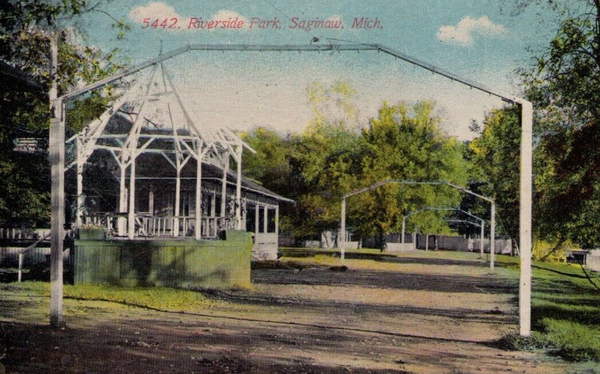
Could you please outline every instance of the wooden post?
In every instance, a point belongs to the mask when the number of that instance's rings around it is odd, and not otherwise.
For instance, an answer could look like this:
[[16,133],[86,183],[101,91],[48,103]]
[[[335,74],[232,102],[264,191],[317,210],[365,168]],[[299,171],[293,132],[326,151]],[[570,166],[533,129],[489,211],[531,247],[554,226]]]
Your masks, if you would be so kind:
[[425,251],[428,251],[429,243],[429,236],[428,232],[425,236]]
[[520,336],[529,336],[531,333],[531,280],[532,276],[531,263],[532,241],[532,200],[533,192],[532,188],[533,178],[532,161],[533,133],[533,108],[530,102],[523,100],[520,102],[521,110],[521,129],[520,174],[520,237],[519,235],[520,265],[519,309],[520,323]]
[[242,176],[242,147],[240,144],[238,155],[236,161],[237,172],[236,175],[236,202],[235,207],[236,229],[240,231],[242,227],[241,214],[241,198]]
[[202,157],[201,148],[198,144],[197,151],[197,155],[196,162],[197,166],[196,170],[197,176],[196,175],[195,206],[195,240],[201,240],[201,223],[202,211],[201,213],[202,205],[201,182],[202,176]]
[[276,205],[275,210],[275,232],[278,236],[279,232],[279,205]]
[[341,217],[340,232],[338,240],[338,244],[340,248],[340,257],[342,261],[345,259],[345,248],[346,228],[346,197],[342,198],[341,207]]
[[265,205],[263,213],[263,233],[268,233],[268,210],[269,210],[267,205]]
[[133,239],[135,235],[135,198],[136,176],[136,160],[135,155],[132,155],[131,163],[130,176],[129,198],[128,221],[128,229],[127,231],[129,239]]
[[49,143],[49,155],[51,167],[51,205],[52,209],[51,222],[51,261],[50,272],[51,286],[50,309],[50,325],[54,327],[60,327],[64,326],[63,311],[63,250],[64,228],[64,151],[65,144],[64,104],[58,97],[58,33],[54,33],[51,37],[51,83],[49,91],[50,104],[53,117],[50,124]]
[[402,232],[401,243],[404,244],[405,242],[405,230],[406,220],[406,216],[403,216],[402,225]]
[[76,165],[76,203],[76,226],[79,228],[82,224],[82,212],[84,204],[83,191],[83,169],[84,167],[82,157],[82,149],[81,151],[82,144],[78,136],[76,139],[76,158],[77,156]]
[[[120,166],[120,177],[119,200],[119,213],[123,213],[127,211],[127,202],[126,179],[126,165],[122,163],[118,166]],[[117,220],[117,231],[119,236],[124,236],[126,231],[126,219],[120,215]]]
[[22,276],[23,258],[23,254],[21,251],[18,255],[18,282],[20,283],[22,280]]
[[153,188],[150,188],[148,195],[148,210],[150,214],[150,215],[154,216],[154,193]]
[[211,194],[211,198],[210,215],[212,217],[216,217],[216,191],[212,191],[214,192]]
[[227,208],[226,204],[227,196],[227,176],[229,172],[229,153],[226,153],[225,156],[222,178],[221,193],[221,207],[220,211],[221,217],[226,217],[227,215],[226,208]]
[[485,228],[485,224],[484,220],[481,220],[481,224],[480,241],[480,257],[483,258],[484,256],[484,238]]
[[180,205],[181,191],[180,193],[181,187],[181,181],[180,177],[181,171],[179,156],[176,156],[177,161],[176,162],[176,178],[174,210],[174,216],[173,225],[174,223],[173,232],[173,236],[177,237],[179,234],[179,225]]
[[255,239],[259,231],[259,207],[258,203],[256,203],[255,208]]
[[491,219],[490,240],[490,270],[494,270],[495,262],[495,213],[496,209],[495,202],[492,202],[491,209]]

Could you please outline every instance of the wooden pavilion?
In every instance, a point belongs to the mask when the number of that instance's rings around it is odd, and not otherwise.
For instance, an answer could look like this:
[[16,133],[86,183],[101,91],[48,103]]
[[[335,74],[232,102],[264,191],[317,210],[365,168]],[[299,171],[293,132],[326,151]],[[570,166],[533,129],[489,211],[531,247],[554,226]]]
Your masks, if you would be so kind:
[[[232,229],[254,232],[254,258],[276,259],[279,212],[279,201],[293,202],[270,191],[250,180],[242,177],[242,150],[254,151],[233,132],[225,127],[199,123],[185,105],[164,65],[157,64],[150,69],[148,78],[135,80],[105,113],[67,140],[71,156],[66,168],[74,168],[76,182],[75,203],[73,218],[75,227],[90,224],[101,225],[106,228],[112,238],[133,239],[187,238],[202,239],[217,239],[222,231]],[[95,186],[86,186],[86,176],[100,172],[109,173],[104,187],[118,189],[118,196],[100,196],[88,192]],[[229,170],[233,160],[235,170]]]

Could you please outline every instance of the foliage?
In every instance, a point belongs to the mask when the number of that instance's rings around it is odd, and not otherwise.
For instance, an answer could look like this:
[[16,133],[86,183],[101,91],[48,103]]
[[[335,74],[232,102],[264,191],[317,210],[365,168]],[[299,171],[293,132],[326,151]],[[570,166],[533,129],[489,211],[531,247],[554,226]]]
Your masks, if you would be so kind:
[[[59,23],[71,20],[86,12],[98,11],[103,1],[91,3],[86,0],[66,0],[58,2],[28,0],[24,1],[8,1],[0,3],[0,60],[21,71],[38,84],[40,88],[31,88],[18,79],[3,76],[4,88],[0,94],[0,175],[3,182],[0,186],[0,224],[48,225],[49,216],[49,170],[45,155],[18,154],[12,151],[14,139],[20,137],[47,138],[50,114],[46,91],[50,81],[50,48],[49,35]],[[116,51],[105,53],[95,48],[79,46],[80,34],[75,28],[65,28],[60,37],[58,78],[60,94],[80,85],[101,79],[119,69],[120,65],[114,62]],[[78,130],[103,111],[111,98],[112,90],[108,89],[90,94],[68,107],[67,122],[71,133]],[[123,22],[118,29],[122,31],[126,26]]]
[[558,10],[561,19],[557,32],[546,49],[536,54],[533,66],[520,72],[526,91],[527,98],[532,101],[536,112],[535,130],[538,140],[536,182],[539,198],[539,231],[543,237],[560,241],[568,239],[584,247],[597,246],[600,241],[600,232],[592,229],[593,223],[600,221],[598,210],[600,203],[600,149],[597,145],[600,138],[600,53],[600,2],[593,0],[582,0],[558,6],[555,2],[549,2],[551,6]]
[[[361,182],[364,186],[388,179],[422,181],[446,181],[464,185],[466,181],[467,166],[462,156],[462,147],[457,141],[442,134],[439,126],[442,120],[434,114],[434,103],[423,101],[410,106],[405,103],[390,105],[384,103],[376,118],[371,119],[369,128],[362,131],[365,149],[362,164]],[[364,234],[371,234],[374,226],[380,234],[400,229],[402,216],[424,207],[457,207],[461,197],[458,191],[446,187],[426,185],[410,186],[393,184],[381,187],[371,193],[360,195],[355,198],[357,207],[353,211],[352,216],[358,223],[359,231]],[[449,229],[443,218],[447,212],[426,211],[417,215],[412,216],[410,222],[425,232],[443,233]]]
[[[246,155],[247,175],[260,181],[268,188],[296,200],[295,211],[288,211],[293,217],[284,224],[284,229],[292,229],[297,236],[319,235],[323,230],[338,230],[340,217],[340,203],[344,194],[386,179],[399,179],[425,181],[448,181],[463,185],[467,179],[468,166],[463,157],[463,145],[441,133],[440,126],[442,119],[435,115],[435,103],[424,101],[413,104],[399,103],[395,105],[383,104],[376,118],[371,119],[368,127],[360,125],[355,97],[356,92],[348,83],[337,81],[329,86],[314,81],[306,90],[313,117],[304,131],[298,135],[284,137],[271,130],[259,128],[244,134],[244,138],[258,153]],[[425,206],[457,206],[461,197],[459,192],[442,186],[408,186],[390,184],[348,199],[348,228],[362,236],[380,235],[401,229],[402,215]],[[424,212],[412,217],[412,222],[424,231],[440,233],[450,231],[443,219],[447,213]]]
[[573,248],[572,243],[568,242],[549,242],[540,240],[536,240],[533,245],[532,254],[533,259],[541,261],[556,262],[566,262],[567,252],[568,250]]
[[[472,175],[476,177],[481,184],[476,189],[484,195],[495,197],[499,227],[497,233],[506,234],[518,241],[519,234],[519,171],[520,149],[520,109],[516,107],[506,107],[501,109],[496,109],[486,114],[479,136],[469,143],[470,152],[468,156],[477,170]],[[487,216],[488,204],[485,205],[485,212],[477,211],[479,214]]]

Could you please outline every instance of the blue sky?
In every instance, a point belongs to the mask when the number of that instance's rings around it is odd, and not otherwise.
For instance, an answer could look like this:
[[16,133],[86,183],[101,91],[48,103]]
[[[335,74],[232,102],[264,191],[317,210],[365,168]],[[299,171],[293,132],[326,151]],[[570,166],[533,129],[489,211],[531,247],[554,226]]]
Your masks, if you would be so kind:
[[[532,6],[517,15],[512,15],[514,8],[509,1],[476,0],[449,0],[297,1],[267,0],[232,1],[113,1],[103,8],[112,15],[126,19],[133,26],[125,40],[117,40],[109,18],[99,13],[86,16],[82,24],[87,33],[86,42],[104,49],[119,47],[133,64],[157,55],[162,42],[164,51],[189,43],[268,43],[308,44],[313,36],[383,44],[489,86],[518,96],[520,88],[515,83],[513,70],[530,62],[531,55],[525,48],[539,49],[546,45],[556,28],[555,16]],[[412,101],[422,99],[434,99],[444,120],[443,127],[448,134],[464,139],[472,137],[468,130],[471,119],[482,120],[485,111],[503,105],[500,101],[377,53],[305,54],[289,53],[279,54],[196,52],[171,60],[168,66],[183,94],[185,103],[200,122],[224,124],[234,129],[244,130],[258,125],[271,127],[284,132],[301,130],[311,117],[306,98],[306,88],[313,80],[328,83],[338,79],[349,81],[358,92],[356,100],[363,122],[374,115],[382,102]],[[190,17],[223,20],[238,18],[249,24],[254,17],[266,20],[278,17],[281,29],[252,29],[186,30]],[[292,16],[302,20],[341,20],[344,29],[319,29],[308,31],[290,28]],[[142,28],[143,18],[172,21],[174,17],[181,29]],[[367,17],[380,20],[381,28],[369,29],[351,29],[354,17]]]

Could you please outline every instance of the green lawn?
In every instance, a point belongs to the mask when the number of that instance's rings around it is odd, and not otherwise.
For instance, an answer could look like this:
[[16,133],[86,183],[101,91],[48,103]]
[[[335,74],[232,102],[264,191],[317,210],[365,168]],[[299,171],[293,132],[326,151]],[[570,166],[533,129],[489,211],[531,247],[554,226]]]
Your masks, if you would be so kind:
[[[105,285],[64,285],[64,294],[65,298],[85,300],[107,301],[116,302],[128,305],[168,311],[195,311],[204,309],[212,306],[219,301],[206,297],[200,292],[189,290],[177,289],[161,287],[137,287],[133,288]],[[50,292],[50,284],[47,282],[39,282],[29,281],[20,283],[13,283],[5,285],[2,288],[6,290],[20,290],[33,295],[38,295],[49,296]]]
[[[589,281],[579,265],[565,264],[556,264],[533,262],[532,326],[534,333],[530,339],[521,339],[517,337],[508,337],[507,342],[517,348],[539,348],[548,349],[566,359],[576,361],[584,361],[589,360],[600,361],[600,291]],[[518,279],[519,273],[518,259],[505,256],[498,256],[498,265],[512,278]],[[600,276],[596,273],[590,273],[593,282],[600,287]]]

